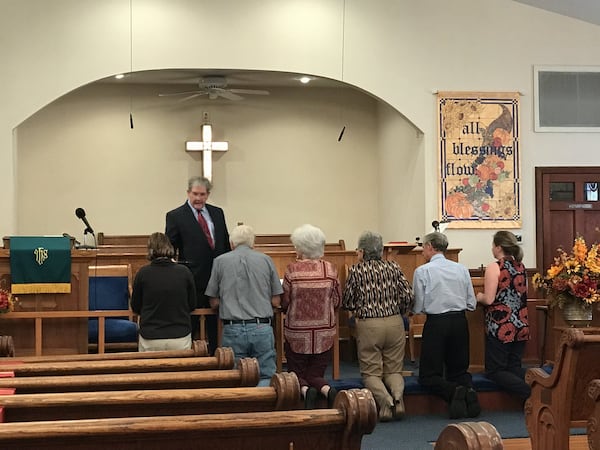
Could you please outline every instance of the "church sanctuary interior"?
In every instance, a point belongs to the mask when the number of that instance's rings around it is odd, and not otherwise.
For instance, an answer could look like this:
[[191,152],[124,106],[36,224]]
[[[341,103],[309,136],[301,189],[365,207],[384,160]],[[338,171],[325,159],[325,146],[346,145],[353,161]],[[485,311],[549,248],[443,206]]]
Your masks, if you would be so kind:
[[[190,448],[200,440],[216,448],[443,449],[447,448],[576,449],[600,445],[600,365],[596,363],[600,331],[600,310],[595,302],[587,326],[573,327],[531,281],[536,273],[546,274],[560,246],[569,252],[576,237],[583,237],[589,247],[600,242],[600,158],[597,152],[600,130],[600,9],[593,0],[469,0],[230,0],[218,2],[203,0],[0,0],[0,169],[0,235],[0,295],[19,297],[13,312],[0,313],[0,393],[11,399],[0,406],[0,448],[106,448],[107,443],[124,448]],[[417,385],[420,322],[407,335],[405,366],[407,416],[403,422],[379,423],[372,395],[361,387],[352,320],[341,310],[329,377],[340,392],[333,408],[303,411],[296,377],[285,372],[281,313],[275,318],[278,372],[269,387],[257,387],[258,369],[250,359],[235,367],[227,348],[210,357],[202,338],[186,353],[156,354],[153,361],[138,358],[135,318],[125,305],[132,279],[146,261],[148,235],[165,229],[165,213],[185,202],[188,178],[199,175],[209,176],[214,186],[208,202],[223,208],[229,230],[242,223],[252,226],[257,235],[256,249],[271,256],[281,277],[296,255],[288,237],[295,228],[308,222],[324,230],[327,240],[324,258],[336,263],[343,288],[348,267],[356,262],[357,236],[369,229],[384,236],[384,259],[398,261],[410,282],[415,268],[424,263],[420,241],[437,227],[449,238],[447,257],[468,267],[476,293],[483,289],[484,268],[492,261],[492,236],[503,228],[518,236],[528,277],[528,312],[532,335],[523,355],[533,393],[525,407],[484,377],[485,316],[481,306],[469,314],[471,367],[483,412],[473,421],[448,420],[443,404]],[[13,269],[20,237],[65,237],[70,264],[52,292],[20,290]],[[90,291],[104,269],[121,275],[121,306],[99,306]],[[112,338],[107,323],[126,323],[128,339]],[[210,309],[196,309],[202,337]],[[137,395],[134,391],[156,390],[155,400]],[[80,406],[84,390],[92,409]],[[79,420],[75,435],[67,420]],[[145,415],[152,400],[155,413]]]

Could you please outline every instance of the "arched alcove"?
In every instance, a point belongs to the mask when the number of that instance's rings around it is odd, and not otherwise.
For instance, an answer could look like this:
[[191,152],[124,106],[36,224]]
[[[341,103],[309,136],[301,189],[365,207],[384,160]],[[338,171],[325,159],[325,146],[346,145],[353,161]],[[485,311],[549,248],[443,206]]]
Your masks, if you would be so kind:
[[[82,227],[73,210],[82,206],[98,231],[123,234],[149,233],[164,228],[164,212],[184,202],[187,177],[201,173],[201,154],[185,152],[185,141],[200,139],[200,128],[205,112],[210,116],[214,140],[229,141],[229,151],[214,156],[212,201],[225,209],[230,227],[241,221],[253,225],[259,233],[283,233],[306,221],[320,225],[332,238],[352,242],[364,228],[379,230],[389,239],[412,239],[422,231],[420,224],[400,222],[394,212],[407,205],[418,209],[422,190],[414,191],[415,174],[422,172],[420,132],[400,113],[360,88],[325,78],[311,76],[312,81],[304,86],[298,80],[301,74],[278,72],[170,69],[132,73],[118,81],[111,76],[72,90],[37,112],[17,127],[17,234],[60,234],[64,232],[81,237]],[[269,91],[269,95],[237,94],[244,98],[233,100],[222,96],[194,95],[202,78],[219,76],[228,82],[224,89]],[[41,196],[61,201],[44,202],[30,201]],[[177,92],[190,92],[182,95],[158,96]],[[43,224],[35,219],[43,214]]]

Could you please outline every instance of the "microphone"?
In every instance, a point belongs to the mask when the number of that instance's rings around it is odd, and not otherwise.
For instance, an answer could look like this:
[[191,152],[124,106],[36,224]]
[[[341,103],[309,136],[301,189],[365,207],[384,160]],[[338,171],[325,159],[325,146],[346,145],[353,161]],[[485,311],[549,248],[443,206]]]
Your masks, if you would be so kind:
[[83,221],[87,228],[84,232],[85,233],[89,232],[90,233],[94,236],[94,232],[86,218],[86,214],[83,208],[77,208],[75,211],[76,216]]
[[436,232],[440,232],[440,222],[436,220],[435,219],[432,223],[432,226]]

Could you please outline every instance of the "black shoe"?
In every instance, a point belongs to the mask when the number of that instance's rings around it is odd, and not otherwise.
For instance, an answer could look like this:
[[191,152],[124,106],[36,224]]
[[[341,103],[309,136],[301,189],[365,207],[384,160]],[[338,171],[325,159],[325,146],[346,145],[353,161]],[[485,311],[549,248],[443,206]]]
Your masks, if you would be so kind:
[[404,418],[405,414],[405,408],[403,398],[401,398],[394,401],[395,404],[393,410],[392,409],[393,416],[395,420],[400,420]]
[[465,397],[466,406],[467,410],[467,417],[472,418],[479,416],[481,412],[481,409],[476,391],[472,388],[468,388]]
[[393,406],[391,406],[387,404],[383,405],[379,412],[379,421],[382,422],[388,422],[392,420],[393,420]]
[[305,395],[305,409],[315,409],[317,400],[318,392],[315,387],[310,387],[307,391]]
[[330,387],[327,397],[327,405],[329,409],[333,408],[334,402],[337,395],[337,391],[334,387]]
[[452,399],[449,405],[449,415],[450,419],[455,419],[462,418],[467,416],[467,408],[465,398],[467,390],[465,386],[459,385],[455,389]]

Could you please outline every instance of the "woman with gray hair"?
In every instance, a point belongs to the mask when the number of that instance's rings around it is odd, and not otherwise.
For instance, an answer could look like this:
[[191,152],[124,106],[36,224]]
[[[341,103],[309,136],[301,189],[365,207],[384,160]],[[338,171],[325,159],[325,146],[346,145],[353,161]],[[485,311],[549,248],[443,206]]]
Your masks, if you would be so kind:
[[404,383],[402,375],[406,336],[402,315],[409,311],[414,299],[413,290],[398,264],[393,261],[382,260],[383,244],[381,235],[367,230],[359,237],[357,250],[358,256],[358,263],[350,267],[344,290],[342,304],[345,309],[352,311],[355,316],[357,348],[360,370],[364,386],[372,392],[377,403],[380,421],[403,418],[405,412],[403,399]]
[[296,262],[289,264],[284,274],[282,308],[287,312],[284,327],[285,341],[284,345],[288,371],[296,373],[300,383],[302,394],[305,400],[305,408],[310,409],[315,408],[319,392],[327,401],[328,407],[332,407],[337,392],[323,377],[332,356],[332,350],[336,332],[336,317],[341,298],[341,291],[336,267],[330,262],[322,259],[326,239],[324,233],[318,228],[308,224],[295,229],[290,237],[298,255]]

